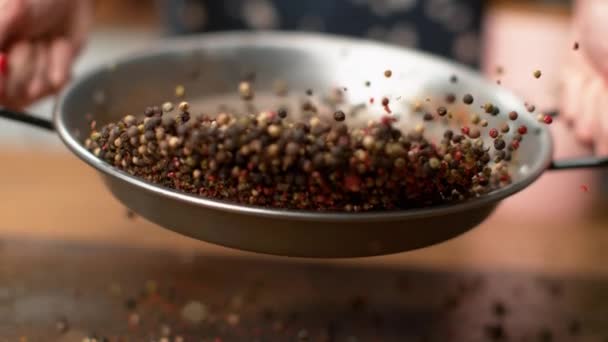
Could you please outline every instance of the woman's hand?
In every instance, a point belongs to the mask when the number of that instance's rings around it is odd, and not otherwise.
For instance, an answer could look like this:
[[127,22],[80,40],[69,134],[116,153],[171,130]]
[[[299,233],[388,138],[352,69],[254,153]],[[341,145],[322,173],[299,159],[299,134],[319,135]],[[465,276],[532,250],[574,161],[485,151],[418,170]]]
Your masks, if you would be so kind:
[[44,96],[57,91],[69,80],[72,65],[86,38],[91,20],[92,4],[90,0],[0,0],[0,79],[0,105],[18,109]]
[[562,103],[562,113],[572,125],[578,138],[585,143],[591,144],[595,147],[598,154],[608,155],[608,39],[608,2],[604,0],[579,0],[576,5],[573,26],[573,37],[579,47],[572,51],[563,70],[562,81],[563,90]]

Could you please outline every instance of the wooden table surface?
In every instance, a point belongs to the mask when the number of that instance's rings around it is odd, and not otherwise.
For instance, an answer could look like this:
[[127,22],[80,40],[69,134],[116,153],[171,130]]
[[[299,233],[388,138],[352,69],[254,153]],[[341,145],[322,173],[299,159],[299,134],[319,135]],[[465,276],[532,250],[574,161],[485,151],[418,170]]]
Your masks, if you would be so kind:
[[[533,340],[547,328],[561,340],[569,340],[569,325],[582,325],[580,340],[600,341],[608,335],[608,266],[604,261],[608,255],[608,224],[601,219],[564,224],[528,224],[495,216],[469,234],[440,245],[419,251],[382,257],[350,260],[303,260],[256,255],[215,246],[178,235],[138,218],[134,220],[127,218],[126,211],[104,188],[96,173],[67,152],[7,150],[0,151],[0,321],[0,341],[14,341],[26,336],[28,341],[82,341],[84,335],[96,333],[100,336],[130,336],[132,341],[158,341],[164,324],[191,341],[294,341],[304,328],[312,341],[401,341],[422,338],[433,341],[487,341],[488,329],[497,333],[498,326],[486,326],[501,323],[514,340]],[[201,324],[188,323],[180,313],[191,301],[200,301],[208,310],[209,317]],[[510,312],[503,318],[493,317],[492,306],[496,301],[504,302]],[[70,328],[67,333],[58,333],[55,324],[66,318]],[[127,310],[124,302],[131,297],[141,305]],[[252,291],[261,291],[257,300],[244,299]],[[134,318],[141,318],[141,325],[133,326]]]

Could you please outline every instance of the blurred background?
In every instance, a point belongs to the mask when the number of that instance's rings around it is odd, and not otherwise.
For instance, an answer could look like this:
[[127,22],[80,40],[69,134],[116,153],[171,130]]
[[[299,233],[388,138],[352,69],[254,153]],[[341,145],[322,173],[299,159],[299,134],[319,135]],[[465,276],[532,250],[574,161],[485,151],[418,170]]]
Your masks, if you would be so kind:
[[[200,255],[244,258],[248,260],[271,260],[275,258],[231,250],[182,237],[139,219],[128,219],[125,209],[111,197],[93,171],[70,155],[55,135],[3,121],[0,125],[0,240],[5,242],[8,257],[27,253],[10,245],[31,247],[46,241],[104,248],[108,246],[185,256]],[[526,274],[563,276],[580,275],[608,276],[608,266],[602,262],[608,257],[608,189],[605,171],[564,171],[546,174],[530,188],[506,201],[492,218],[473,231],[452,241],[420,251],[378,258],[332,261],[315,261],[314,264],[386,267],[405,269],[445,270],[522,272]],[[560,66],[567,54],[572,52],[573,39],[568,34],[571,13],[569,1],[487,1],[483,3],[483,14],[476,25],[473,13],[444,11],[449,1],[378,1],[351,1],[354,5],[390,18],[392,11],[419,5],[432,17],[456,15],[463,22],[447,30],[455,42],[451,45],[428,46],[428,34],[417,31],[416,25],[399,23],[365,29],[363,36],[415,48],[422,46],[478,68],[490,78],[498,80],[525,100],[542,109],[554,109],[558,103]],[[176,33],[189,33],[213,29],[219,15],[205,7],[181,1],[122,0],[97,1],[95,26],[90,40],[75,69],[75,77],[98,65],[111,62],[115,58],[156,44],[158,40]],[[278,15],[266,0],[247,0],[247,5],[232,19],[236,28],[245,25],[258,29],[272,29]],[[592,152],[577,143],[561,122],[552,126],[557,145],[556,158],[587,155]],[[301,29],[319,31],[325,30],[313,14],[300,19]],[[36,114],[49,117],[53,99],[47,99],[29,109]],[[542,69],[543,78],[530,83],[531,70]],[[209,2],[214,6],[229,6],[231,0]]]

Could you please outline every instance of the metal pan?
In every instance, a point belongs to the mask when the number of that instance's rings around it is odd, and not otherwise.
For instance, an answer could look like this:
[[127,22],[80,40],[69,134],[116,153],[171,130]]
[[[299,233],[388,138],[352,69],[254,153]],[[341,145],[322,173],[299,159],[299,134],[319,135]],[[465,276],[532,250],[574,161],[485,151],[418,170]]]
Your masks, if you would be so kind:
[[[3,110],[0,115],[57,132],[67,147],[82,160],[98,170],[103,180],[114,196],[126,206],[145,218],[163,227],[194,238],[225,246],[251,251],[278,255],[327,258],[372,256],[406,251],[433,245],[460,235],[484,221],[501,201],[530,185],[546,170],[606,166],[608,160],[595,158],[552,162],[553,143],[548,129],[536,121],[532,115],[520,115],[520,120],[535,134],[528,134],[518,152],[519,164],[513,171],[514,184],[481,197],[453,204],[413,210],[365,213],[325,213],[252,207],[202,198],[166,189],[132,177],[97,159],[83,147],[83,141],[89,130],[90,114],[100,125],[118,119],[128,113],[139,113],[148,105],[165,101],[179,83],[186,87],[188,100],[211,99],[224,94],[232,94],[244,71],[253,70],[257,72],[256,89],[270,89],[276,77],[285,80],[295,92],[310,88],[322,93],[337,85],[348,86],[349,101],[357,102],[366,101],[371,96],[441,95],[449,91],[460,97],[466,92],[474,94],[477,103],[491,102],[504,109],[526,112],[522,101],[505,90],[485,80],[472,70],[426,54],[374,42],[321,35],[290,33],[242,33],[238,32],[207,35],[165,42],[153,50],[121,60],[92,72],[72,83],[58,101],[52,123],[29,115]],[[491,125],[505,120],[504,111],[497,117],[488,117]],[[393,69],[393,77],[385,80],[383,73],[386,68]],[[454,73],[459,77],[459,84],[451,84],[448,77]],[[365,79],[372,82],[371,89],[364,86]]]

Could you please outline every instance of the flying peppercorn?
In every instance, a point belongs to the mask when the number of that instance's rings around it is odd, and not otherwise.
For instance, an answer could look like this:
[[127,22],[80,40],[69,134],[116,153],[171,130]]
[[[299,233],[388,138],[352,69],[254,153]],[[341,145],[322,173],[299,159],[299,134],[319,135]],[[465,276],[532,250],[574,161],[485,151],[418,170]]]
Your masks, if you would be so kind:
[[504,140],[500,138],[498,138],[494,140],[494,146],[496,150],[503,150],[506,146],[506,144]]
[[542,74],[540,70],[536,70],[535,72],[534,70],[533,76],[538,79],[539,78],[540,78]]
[[170,102],[165,102],[162,106],[162,111],[165,113],[169,113],[173,111],[174,107],[174,105]]
[[483,107],[485,112],[489,114],[492,114],[494,110],[494,106],[490,103],[485,103]]
[[177,85],[175,89],[175,93],[176,97],[180,98],[184,96],[185,94],[185,87],[182,85]]
[[471,105],[474,101],[474,99],[472,95],[470,94],[465,94],[463,98],[463,102],[468,105]]
[[549,115],[545,115],[543,118],[543,122],[548,125],[550,125],[553,121],[552,117]]
[[456,100],[456,96],[453,94],[451,93],[446,95],[446,99],[445,99],[448,104],[453,104]]
[[447,113],[447,109],[444,107],[441,107],[437,108],[437,114],[440,116],[445,116]]
[[339,110],[334,113],[334,120],[340,122],[345,120],[346,116],[344,112],[340,110]]
[[242,81],[239,85],[238,91],[239,90],[240,97],[244,100],[249,100],[253,99],[254,95],[254,93],[250,82],[246,81]]
[[283,119],[286,118],[288,113],[286,108],[285,107],[281,107],[281,109],[280,107],[277,113],[278,116]]
[[524,135],[527,133],[527,127],[525,125],[521,125],[520,127],[519,125],[518,132],[519,134]]
[[390,78],[392,75],[392,71],[390,70],[385,70],[384,75],[386,78]]
[[511,111],[509,114],[509,116],[510,120],[514,120],[513,121],[517,120],[518,117],[518,113],[515,111]]
[[499,134],[497,129],[495,128],[491,128],[489,132],[489,136],[494,139],[498,137],[498,133]]

